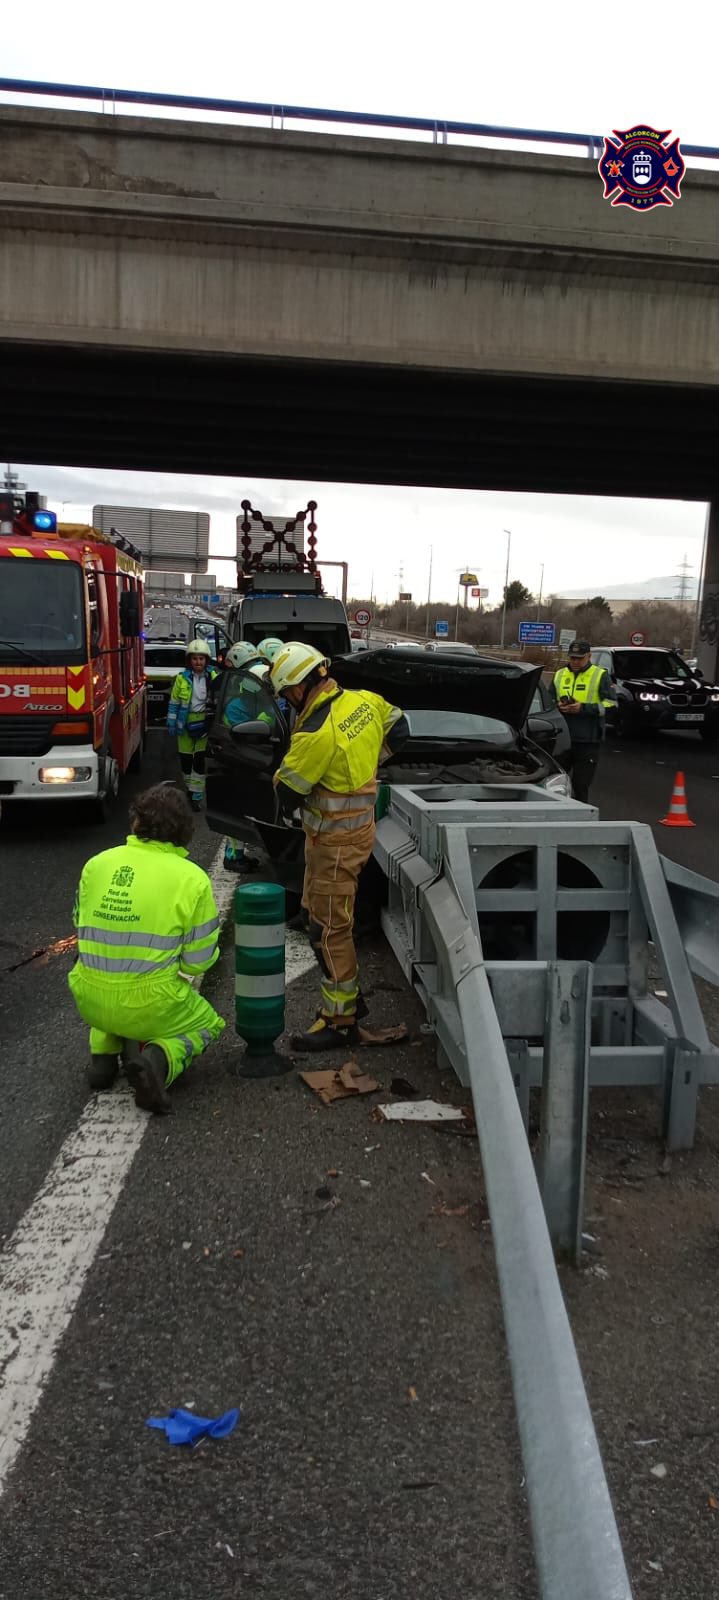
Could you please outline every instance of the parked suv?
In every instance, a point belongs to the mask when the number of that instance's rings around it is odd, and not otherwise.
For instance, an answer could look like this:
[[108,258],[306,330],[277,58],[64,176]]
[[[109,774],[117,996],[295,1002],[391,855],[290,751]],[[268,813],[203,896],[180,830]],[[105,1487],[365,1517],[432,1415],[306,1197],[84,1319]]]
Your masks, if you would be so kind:
[[610,730],[629,735],[664,729],[696,730],[704,742],[712,743],[719,739],[719,684],[707,683],[698,667],[693,670],[674,650],[641,646],[597,647],[590,652],[593,663],[605,668],[617,690],[617,706],[607,710],[607,725]]

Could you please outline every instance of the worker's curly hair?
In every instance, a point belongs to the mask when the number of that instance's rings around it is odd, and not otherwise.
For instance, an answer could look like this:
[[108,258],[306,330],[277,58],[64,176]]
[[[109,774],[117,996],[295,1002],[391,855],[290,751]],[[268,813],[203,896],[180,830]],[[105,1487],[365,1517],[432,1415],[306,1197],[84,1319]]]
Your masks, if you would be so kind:
[[132,828],[137,837],[143,840],[154,840],[187,847],[191,841],[193,830],[193,816],[186,794],[173,783],[160,783],[137,795],[131,804],[129,815]]

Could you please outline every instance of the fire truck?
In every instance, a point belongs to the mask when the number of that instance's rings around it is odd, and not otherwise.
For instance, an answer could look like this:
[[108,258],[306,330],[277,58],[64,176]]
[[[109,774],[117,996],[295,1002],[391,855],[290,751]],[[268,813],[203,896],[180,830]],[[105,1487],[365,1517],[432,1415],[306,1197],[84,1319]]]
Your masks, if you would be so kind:
[[20,493],[7,485],[0,493],[0,801],[87,798],[97,816],[104,820],[115,802],[122,773],[140,768],[146,735],[146,697],[143,650],[143,573],[141,552],[114,529],[109,535],[82,524],[59,524],[42,496],[32,491]]

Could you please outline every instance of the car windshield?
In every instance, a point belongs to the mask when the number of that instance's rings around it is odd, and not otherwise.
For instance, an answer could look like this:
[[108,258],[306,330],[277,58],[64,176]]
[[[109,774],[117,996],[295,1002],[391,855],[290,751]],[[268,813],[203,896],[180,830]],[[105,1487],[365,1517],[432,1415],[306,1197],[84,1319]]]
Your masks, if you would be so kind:
[[347,653],[349,648],[346,628],[340,624],[335,625],[310,622],[305,623],[289,620],[285,623],[269,619],[261,625],[249,624],[243,632],[243,638],[254,644],[258,644],[269,635],[285,641],[298,641],[312,646],[329,658],[338,655]]
[[0,586],[0,660],[4,663],[16,662],[22,654],[44,661],[68,662],[84,656],[85,630],[82,573],[75,562],[32,558],[23,560],[9,558],[4,560]]
[[671,651],[634,648],[630,650],[619,650],[614,652],[614,672],[619,679],[641,678],[685,678],[691,675],[688,667],[676,653]]
[[479,653],[474,646],[465,643],[449,642],[438,642],[433,645],[432,649],[443,654],[451,654],[471,656],[475,656]]
[[429,710],[412,710],[405,712],[411,737],[417,739],[470,742],[477,742],[501,747],[514,745],[516,738],[514,731],[508,723],[481,715],[461,711]]
[[159,666],[181,670],[186,664],[186,652],[184,644],[159,646],[148,641],[145,645],[145,666]]

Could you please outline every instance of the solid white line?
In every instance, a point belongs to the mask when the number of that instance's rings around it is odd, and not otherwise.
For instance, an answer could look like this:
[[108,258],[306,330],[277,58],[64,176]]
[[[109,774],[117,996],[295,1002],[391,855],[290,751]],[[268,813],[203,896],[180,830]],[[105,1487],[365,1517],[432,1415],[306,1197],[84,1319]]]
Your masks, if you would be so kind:
[[147,1128],[147,1115],[137,1110],[129,1091],[92,1098],[73,1133],[65,1141],[38,1194],[15,1231],[0,1261],[0,1496],[53,1365],[58,1345],[69,1323],[123,1185]]
[[[45,1180],[0,1257],[0,1491],[2,1495],[53,1366],[60,1342],[69,1324],[118,1199],[149,1124],[147,1114],[137,1110],[131,1093],[124,1085],[114,1093],[95,1096],[88,1103],[73,1133],[67,1138]],[[286,973],[288,985],[315,964],[305,934],[287,932]],[[229,910],[236,882],[222,867],[223,845],[211,864],[209,873],[221,920]]]
[[[287,987],[315,965],[315,959],[305,933],[287,928],[285,966]],[[223,867],[224,842],[213,859],[208,871],[221,921],[231,906],[233,894],[238,881],[237,877],[226,872]],[[257,879],[252,878],[248,881],[262,881],[259,873]]]
[[209,868],[207,869],[221,922],[222,922],[231,905],[234,892],[237,885],[237,878],[232,874],[225,871],[223,866],[224,854],[224,840],[215,855]]

